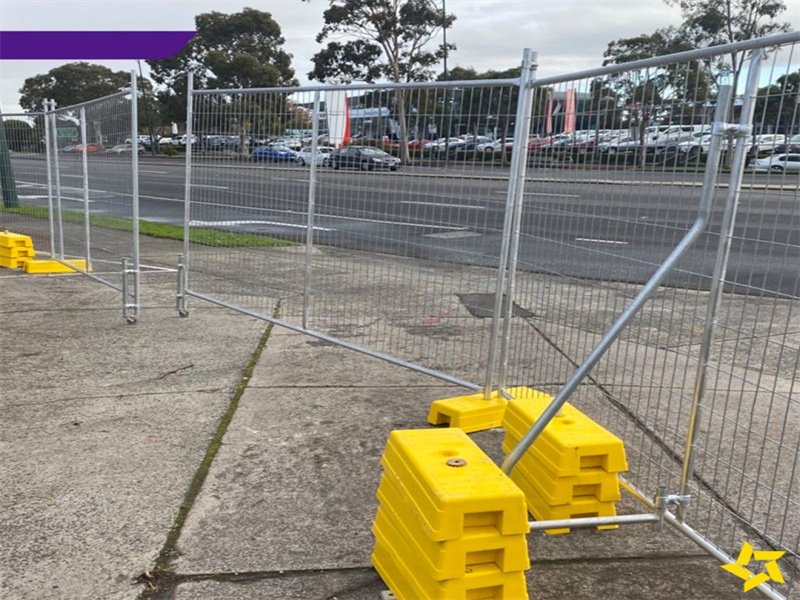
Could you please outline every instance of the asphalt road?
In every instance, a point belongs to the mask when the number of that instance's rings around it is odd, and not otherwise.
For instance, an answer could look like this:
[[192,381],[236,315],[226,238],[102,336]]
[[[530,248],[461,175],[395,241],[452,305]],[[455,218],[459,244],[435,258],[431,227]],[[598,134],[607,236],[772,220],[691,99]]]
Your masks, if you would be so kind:
[[[632,282],[644,282],[692,224],[698,204],[702,173],[652,172],[620,167],[601,170],[534,168],[529,169],[521,227],[520,264],[527,270],[557,273],[573,277]],[[481,265],[497,264],[505,213],[507,171],[493,166],[473,168],[406,168],[396,173],[319,170],[315,198],[314,237],[316,243],[418,258]],[[309,169],[292,164],[244,164],[199,158],[192,168],[192,225],[253,233],[299,241],[306,239]],[[727,277],[738,291],[765,292],[800,296],[800,179],[795,175],[747,175],[740,200]],[[182,161],[141,159],[140,164],[140,214],[143,219],[179,224],[183,222],[185,169]],[[130,170],[127,157],[89,156],[89,203],[92,212],[129,216]],[[671,285],[706,288],[714,262],[725,189],[718,190],[710,231],[697,242],[666,282]],[[26,203],[47,205],[45,162],[20,156],[13,159],[20,195]],[[64,155],[59,163],[64,209],[83,210],[81,157]]]

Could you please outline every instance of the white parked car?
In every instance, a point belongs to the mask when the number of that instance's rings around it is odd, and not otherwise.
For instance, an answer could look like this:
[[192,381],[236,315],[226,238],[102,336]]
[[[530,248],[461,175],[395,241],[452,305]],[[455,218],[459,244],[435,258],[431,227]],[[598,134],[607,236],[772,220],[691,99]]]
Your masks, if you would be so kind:
[[800,154],[778,154],[754,161],[751,165],[756,172],[795,172],[800,173]]
[[[174,146],[186,146],[187,140],[187,136],[185,135],[175,137],[171,138],[171,142],[170,143]],[[191,143],[194,144],[197,142],[197,137],[193,133]]]
[[[317,149],[316,164],[319,166],[329,166],[329,160],[331,153],[336,149],[329,146],[318,146]],[[311,165],[312,160],[311,146],[305,146],[297,152],[295,160],[302,166]]]

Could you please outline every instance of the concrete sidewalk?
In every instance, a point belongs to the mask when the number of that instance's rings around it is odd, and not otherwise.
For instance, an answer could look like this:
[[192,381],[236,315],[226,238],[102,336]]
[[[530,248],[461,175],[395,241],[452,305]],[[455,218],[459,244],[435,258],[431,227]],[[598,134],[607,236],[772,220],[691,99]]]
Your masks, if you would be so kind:
[[[463,392],[429,378],[226,310],[193,302],[190,319],[178,319],[173,309],[174,273],[154,273],[144,276],[144,312],[137,326],[122,321],[117,293],[77,275],[27,276],[0,272],[0,321],[4,337],[0,349],[0,407],[4,416],[0,444],[0,597],[8,600],[173,598],[180,600],[320,599],[377,600],[386,587],[370,567],[371,523],[375,513],[380,456],[391,429],[424,427],[429,401]],[[610,532],[576,531],[566,536],[530,535],[529,595],[533,599],[609,600],[728,599],[744,597],[740,582],[694,545],[667,529],[658,534],[641,524]],[[142,248],[151,263],[173,266],[179,244],[149,239]],[[472,436],[492,457],[500,458],[501,431],[493,430]],[[622,512],[641,511],[629,499]]]

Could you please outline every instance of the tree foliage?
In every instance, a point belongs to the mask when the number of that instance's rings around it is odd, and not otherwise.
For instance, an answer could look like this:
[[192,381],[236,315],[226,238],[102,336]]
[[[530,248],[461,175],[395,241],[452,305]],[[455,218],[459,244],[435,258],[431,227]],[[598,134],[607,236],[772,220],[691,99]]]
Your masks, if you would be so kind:
[[196,35],[181,52],[167,59],[147,61],[151,68],[151,77],[161,87],[158,96],[164,107],[165,115],[174,121],[182,121],[185,117],[186,93],[186,78],[189,71],[194,73],[195,88],[237,88],[290,86],[297,85],[291,65],[291,55],[283,50],[285,40],[282,36],[280,27],[270,13],[246,7],[240,13],[228,14],[213,12],[200,14],[195,17]]
[[19,91],[21,95],[20,104],[26,111],[39,111],[43,109],[45,99],[54,99],[58,106],[67,106],[84,102],[117,92],[130,86],[130,74],[123,71],[113,71],[105,66],[82,62],[74,62],[52,69],[46,73],[27,78]]
[[755,115],[756,123],[760,122],[774,126],[776,130],[787,130],[791,132],[791,127],[800,121],[800,73],[800,69],[777,78],[774,84],[760,88],[757,95]]
[[[383,79],[393,82],[424,81],[431,78],[435,67],[454,46],[441,44],[430,47],[442,28],[450,28],[456,19],[453,14],[444,14],[432,0],[330,0],[330,5],[324,13],[324,25],[317,37],[317,43],[329,43],[313,57],[314,70],[309,73],[310,78],[322,81],[348,81],[358,80],[372,82]],[[406,108],[407,103],[403,90],[396,90],[394,99],[400,130],[401,159],[408,162]]]
[[[450,28],[455,20],[454,14],[445,15],[432,0],[330,0],[330,5],[324,14],[324,25],[317,37],[318,44],[332,39],[325,48],[313,57],[314,70],[308,74],[310,78],[325,81],[334,79],[344,81],[361,80],[369,82],[384,79],[395,82],[428,80],[432,75],[433,69],[454,46],[450,44],[429,48],[430,44],[443,28]],[[341,43],[338,38],[349,38]]]

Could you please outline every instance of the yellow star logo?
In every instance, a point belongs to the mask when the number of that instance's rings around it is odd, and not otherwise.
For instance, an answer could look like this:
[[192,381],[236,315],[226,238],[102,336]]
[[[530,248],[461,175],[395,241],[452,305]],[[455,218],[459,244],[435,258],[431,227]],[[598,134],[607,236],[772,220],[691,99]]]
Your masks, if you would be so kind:
[[[753,547],[746,541],[742,547],[736,562],[731,564],[722,565],[721,568],[731,573],[744,580],[744,592],[748,592],[752,589],[768,581],[773,581],[777,583],[786,583],[776,561],[784,555],[786,551],[754,551]],[[745,567],[749,565],[752,558],[758,561],[766,561],[764,567],[766,571],[755,574],[750,571]]]

